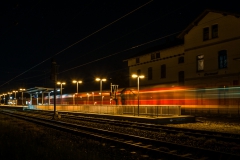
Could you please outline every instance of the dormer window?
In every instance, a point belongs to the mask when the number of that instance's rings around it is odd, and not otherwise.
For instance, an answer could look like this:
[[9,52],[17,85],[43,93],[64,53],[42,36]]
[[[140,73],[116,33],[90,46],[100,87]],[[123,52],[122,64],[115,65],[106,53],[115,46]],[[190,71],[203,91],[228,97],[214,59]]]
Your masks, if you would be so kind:
[[160,52],[159,52],[157,53],[156,54],[156,58],[160,58]]
[[152,53],[151,56],[151,60],[153,60],[157,57],[155,57],[155,53]]
[[139,63],[140,62],[139,58],[136,58],[136,63]]
[[208,40],[209,40],[209,27],[205,27],[207,28],[203,28],[203,41]]
[[212,38],[217,38],[218,36],[218,24],[216,24],[212,26]]
[[184,57],[179,57],[178,60],[179,65],[180,63],[184,63]]

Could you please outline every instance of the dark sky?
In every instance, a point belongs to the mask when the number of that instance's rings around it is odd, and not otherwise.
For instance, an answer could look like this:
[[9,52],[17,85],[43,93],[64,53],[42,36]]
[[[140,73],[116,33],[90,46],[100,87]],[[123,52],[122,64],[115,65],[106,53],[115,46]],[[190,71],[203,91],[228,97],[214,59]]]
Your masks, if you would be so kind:
[[[58,79],[67,82],[66,91],[70,92],[77,87],[70,83],[72,79],[81,79],[84,83],[82,87],[83,90],[99,90],[99,84],[93,80],[98,76],[107,77],[108,81],[104,87],[108,89],[110,83],[125,85],[127,79],[126,64],[122,61],[132,56],[142,50],[164,43],[165,39],[160,39],[166,36],[179,32],[189,25],[203,10],[207,8],[239,13],[239,3],[232,0],[227,1],[191,0],[171,0],[165,1],[155,0],[151,1],[147,0],[124,0],[104,1],[94,0],[54,1],[34,0],[18,1],[4,0],[7,2],[0,2],[1,6],[0,14],[0,48],[1,54],[0,69],[0,93],[18,89],[21,87],[30,88],[37,86],[48,87],[52,86],[50,79],[51,63],[53,57],[59,66],[59,70]],[[134,47],[156,39],[160,40],[138,47]]]

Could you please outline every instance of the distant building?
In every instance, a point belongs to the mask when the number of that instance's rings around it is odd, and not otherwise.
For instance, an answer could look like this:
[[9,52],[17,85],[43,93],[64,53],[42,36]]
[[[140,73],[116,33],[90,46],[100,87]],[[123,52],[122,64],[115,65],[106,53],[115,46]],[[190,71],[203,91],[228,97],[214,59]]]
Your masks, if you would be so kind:
[[[126,60],[128,63],[130,78],[132,74],[141,74],[145,75],[145,80],[141,80],[141,86],[156,85],[163,85],[170,86],[174,85],[179,86],[208,87],[225,87],[239,85],[240,67],[240,15],[231,13],[211,10],[206,10],[198,17],[181,33],[177,37],[181,41],[156,48],[148,52],[140,53],[139,55]],[[136,86],[137,82],[136,79],[129,78],[130,87]]]

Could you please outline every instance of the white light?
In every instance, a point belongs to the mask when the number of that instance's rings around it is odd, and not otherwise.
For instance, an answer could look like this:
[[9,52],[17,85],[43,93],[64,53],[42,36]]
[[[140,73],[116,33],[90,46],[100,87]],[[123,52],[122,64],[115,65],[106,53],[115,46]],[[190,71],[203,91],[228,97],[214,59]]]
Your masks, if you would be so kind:
[[137,78],[138,76],[135,74],[132,75],[133,78]]

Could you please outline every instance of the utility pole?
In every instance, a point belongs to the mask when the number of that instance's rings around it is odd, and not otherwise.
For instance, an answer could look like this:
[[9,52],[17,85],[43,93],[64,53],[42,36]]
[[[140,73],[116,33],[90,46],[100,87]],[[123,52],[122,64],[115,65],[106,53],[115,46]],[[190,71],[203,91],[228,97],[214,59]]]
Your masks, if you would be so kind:
[[56,119],[57,115],[56,112],[56,89],[57,75],[57,64],[54,59],[52,59],[51,72],[51,80],[53,81],[54,85],[54,110],[53,119]]

